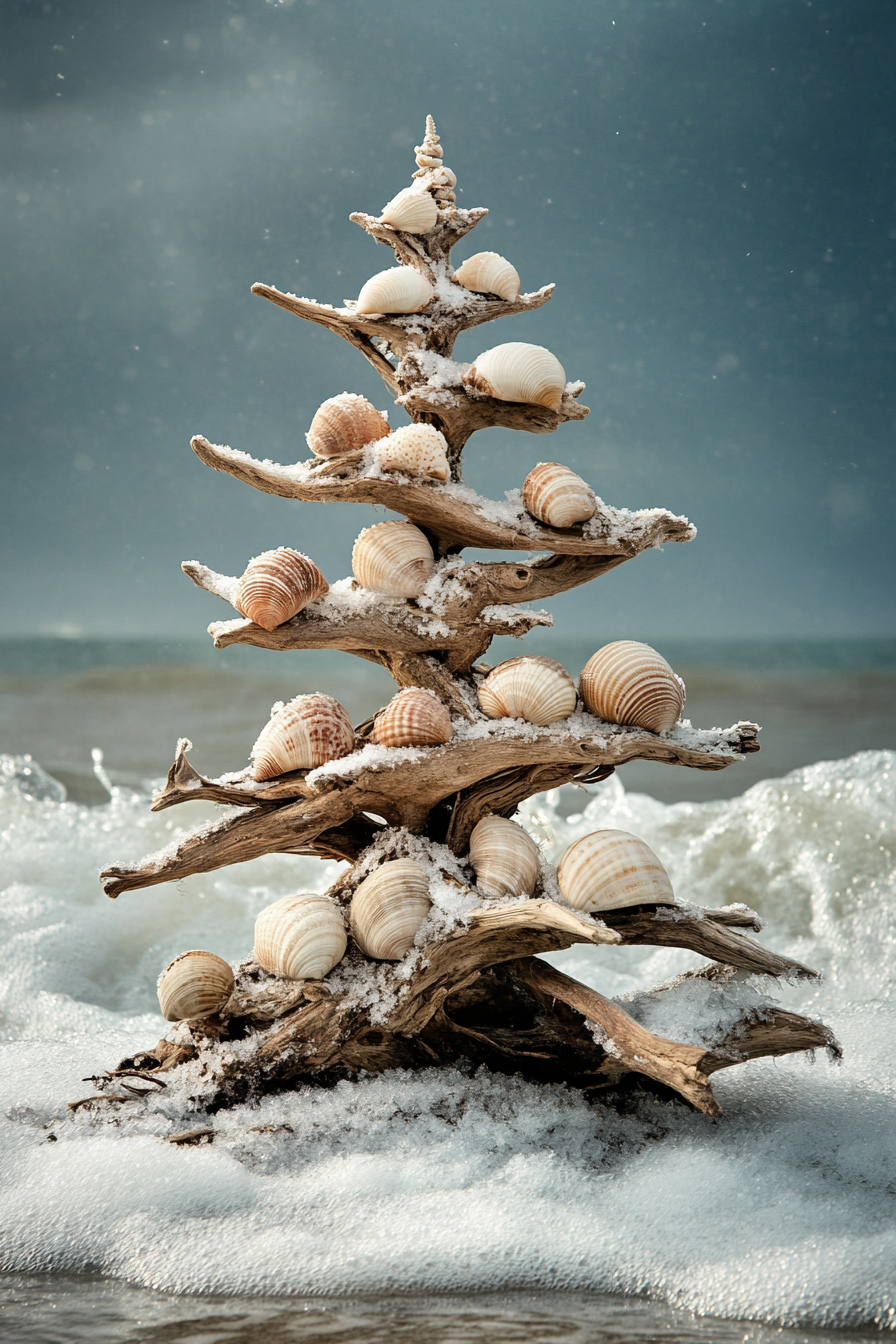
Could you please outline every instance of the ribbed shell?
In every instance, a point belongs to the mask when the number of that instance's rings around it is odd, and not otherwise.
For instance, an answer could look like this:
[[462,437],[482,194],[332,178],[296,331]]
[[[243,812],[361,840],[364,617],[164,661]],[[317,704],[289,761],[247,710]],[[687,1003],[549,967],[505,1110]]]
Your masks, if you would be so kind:
[[418,312],[426,306],[434,296],[434,291],[429,281],[412,266],[400,266],[377,273],[364,284],[359,295],[355,312],[360,315],[389,314],[406,314]]
[[263,553],[251,560],[239,581],[234,604],[242,614],[266,630],[271,631],[290,619],[305,607],[328,591],[327,581],[314,563],[307,557],[289,548],[280,547]]
[[557,871],[560,890],[565,900],[574,908],[591,912],[625,907],[646,903],[675,904],[674,894],[667,872],[653,851],[641,840],[626,832],[613,829],[603,829],[582,837],[569,846],[561,858]]
[[533,895],[539,871],[539,850],[534,840],[523,828],[511,821],[495,816],[486,816],[475,826],[470,839],[470,861],[476,874],[476,884],[485,895],[493,897]]
[[545,726],[568,717],[576,707],[576,690],[572,679],[560,663],[553,659],[541,656],[528,656],[511,659],[496,666],[488,675],[478,690],[479,703],[484,713],[493,718],[505,717],[520,718],[539,726]]
[[685,701],[685,687],[664,658],[648,645],[634,641],[618,641],[604,646],[590,658],[581,674],[580,689],[586,707],[594,714],[611,722],[643,727],[659,733],[669,730],[679,718]]
[[230,965],[216,954],[201,950],[192,950],[181,954],[170,963],[160,975],[157,986],[158,998],[163,1016],[170,1021],[205,1018],[221,1010],[226,1004],[234,990],[234,977]]
[[261,911],[255,921],[254,940],[255,958],[264,969],[274,974],[296,980],[312,979],[321,980],[340,961],[346,950],[347,938],[344,920],[339,908],[333,900],[321,894],[301,893],[278,900]]
[[344,392],[325,401],[316,412],[306,436],[309,447],[318,457],[327,458],[357,451],[373,441],[387,436],[390,432],[387,418],[361,395]]
[[536,519],[555,527],[566,528],[591,518],[596,510],[596,504],[593,492],[584,480],[568,468],[558,463],[539,463],[529,474],[524,482],[522,494],[525,507]]
[[370,739],[377,744],[390,747],[433,745],[447,742],[453,734],[448,711],[434,693],[428,689],[411,687],[401,690],[377,717]]
[[352,558],[353,573],[360,584],[367,589],[395,597],[413,597],[421,595],[435,568],[435,560],[427,539],[421,530],[409,522],[388,521],[368,527],[358,537],[353,547]]
[[438,217],[438,208],[433,197],[429,192],[418,187],[411,187],[401,190],[384,208],[380,220],[398,230],[412,234],[423,234],[433,229]]
[[518,297],[520,288],[520,280],[517,271],[506,259],[494,252],[480,252],[467,259],[456,272],[457,283],[472,291],[482,293],[492,293],[505,300],[512,300]]
[[428,914],[430,907],[427,878],[422,868],[412,860],[400,859],[386,862],[359,885],[353,896],[350,909],[351,931],[356,942],[367,956],[382,960],[401,960],[413,945],[418,930]]
[[258,782],[298,769],[311,769],[348,754],[354,747],[354,733],[350,718],[342,705],[332,697],[317,692],[296,697],[274,713],[253,747],[254,777]]
[[511,342],[493,348],[479,355],[473,365],[463,376],[463,381],[486,394],[502,400],[542,405],[555,412],[559,411],[566,380],[564,369],[554,355],[544,347],[516,342]]
[[379,441],[376,447],[376,458],[382,470],[401,472],[411,476],[427,477],[446,482],[451,477],[446,453],[447,443],[441,432],[431,425],[421,423],[408,425],[395,430],[386,438]]

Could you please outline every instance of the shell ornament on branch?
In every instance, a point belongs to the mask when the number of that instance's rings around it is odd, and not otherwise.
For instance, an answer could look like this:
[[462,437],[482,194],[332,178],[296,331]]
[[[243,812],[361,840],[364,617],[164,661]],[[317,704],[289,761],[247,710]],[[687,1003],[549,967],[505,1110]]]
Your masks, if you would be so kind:
[[351,933],[364,955],[380,960],[401,960],[413,945],[417,932],[429,913],[430,905],[428,882],[423,869],[411,859],[399,859],[386,862],[359,885],[352,898],[350,909]]
[[492,718],[510,717],[523,719],[538,726],[545,726],[566,718],[574,711],[577,699],[575,684],[562,664],[551,658],[542,656],[523,656],[506,661],[493,668],[477,691],[479,703],[484,713]]
[[379,221],[397,230],[416,235],[427,233],[434,227],[438,217],[438,207],[431,193],[422,185],[402,189],[384,208]]
[[522,489],[523,502],[528,512],[540,521],[554,527],[567,528],[591,518],[596,510],[596,500],[593,492],[584,480],[564,465],[553,463],[538,463],[526,478]]
[[450,469],[446,453],[447,443],[441,432],[432,425],[420,423],[399,428],[377,443],[375,450],[376,459],[382,471],[403,473],[410,476],[425,477],[444,482],[450,480]]
[[233,993],[235,982],[231,967],[225,960],[215,954],[201,950],[192,950],[181,954],[172,961],[160,975],[157,986],[158,998],[163,1016],[170,1021],[176,1021],[206,1018],[220,1011]]
[[530,896],[534,893],[539,871],[539,850],[534,840],[521,826],[509,820],[495,816],[488,816],[480,820],[471,834],[469,856],[476,875],[476,886],[486,895],[492,898]]
[[422,183],[425,189],[430,192],[441,210],[447,210],[454,206],[455,200],[454,188],[457,179],[454,173],[443,164],[443,152],[432,116],[428,115],[426,119],[426,128],[423,144],[415,148],[415,157],[418,169],[413,175],[414,179]]
[[433,691],[422,688],[411,687],[401,690],[377,716],[370,736],[372,741],[385,747],[398,747],[436,745],[447,742],[453,736],[449,713]]
[[628,907],[644,903],[675,904],[673,889],[664,866],[646,843],[629,833],[613,829],[603,829],[582,837],[568,847],[561,858],[557,870],[559,887],[564,898],[573,908],[590,912]]
[[302,893],[280,899],[261,911],[255,922],[254,947],[256,960],[268,972],[294,980],[323,979],[343,957],[347,946],[347,936],[343,917],[337,904],[324,894]]
[[555,412],[559,411],[566,382],[565,370],[554,355],[544,347],[517,342],[511,342],[493,348],[479,355],[471,367],[463,375],[463,383],[489,396],[506,401],[542,405]]
[[328,592],[328,584],[322,573],[309,558],[289,548],[281,547],[258,555],[250,561],[238,583],[234,604],[241,613],[267,631],[272,631],[293,617],[305,607]]
[[508,301],[518,298],[520,290],[520,280],[517,271],[505,258],[494,252],[480,252],[467,259],[455,273],[456,282],[473,292],[492,294]]
[[344,392],[325,401],[317,410],[306,435],[308,446],[315,455],[323,459],[359,451],[369,443],[387,436],[390,430],[387,418],[361,395]]
[[430,546],[423,532],[410,522],[386,521],[367,528],[358,537],[352,550],[352,569],[357,580],[364,588],[390,596],[412,598],[421,594],[435,570],[435,560]]
[[263,781],[291,771],[314,768],[349,754],[354,747],[354,730],[347,712],[337,700],[320,692],[298,696],[276,711],[260,734],[253,749],[253,774],[256,781]]
[[431,301],[435,292],[429,280],[413,267],[401,266],[385,270],[374,275],[362,287],[357,302],[355,312],[361,316],[372,316],[390,314],[410,314],[419,312]]
[[685,685],[661,655],[649,646],[638,641],[618,641],[604,646],[591,657],[581,673],[580,690],[584,703],[590,712],[610,722],[642,727],[660,733],[671,729],[680,716],[685,702]]

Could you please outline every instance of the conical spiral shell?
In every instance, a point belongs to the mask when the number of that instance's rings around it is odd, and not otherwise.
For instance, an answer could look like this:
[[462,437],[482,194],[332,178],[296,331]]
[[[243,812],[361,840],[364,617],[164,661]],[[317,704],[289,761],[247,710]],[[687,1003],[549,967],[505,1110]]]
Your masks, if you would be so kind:
[[448,711],[435,694],[428,689],[412,687],[401,690],[377,716],[371,735],[372,742],[388,747],[435,745],[449,741],[452,735],[452,727]]
[[401,960],[413,945],[416,935],[430,908],[427,878],[422,868],[412,860],[400,859],[386,862],[358,886],[351,901],[350,914],[352,936],[366,956],[381,960]]
[[400,266],[385,270],[374,275],[364,284],[358,298],[355,311],[358,315],[393,314],[408,314],[418,312],[426,306],[434,296],[432,284],[412,266]]
[[494,294],[505,300],[512,300],[518,297],[520,288],[520,280],[517,271],[505,258],[494,252],[480,252],[467,259],[456,272],[456,279],[459,284],[473,292]]
[[410,522],[388,521],[368,527],[357,538],[352,551],[352,566],[355,577],[363,587],[389,596],[410,598],[421,594],[435,569],[435,562],[431,548],[422,531]]
[[301,893],[280,899],[262,910],[256,919],[254,933],[254,950],[256,959],[263,968],[273,974],[296,980],[323,979],[343,957],[348,942],[343,915],[334,900],[320,894]]
[[431,425],[420,423],[402,427],[394,431],[386,438],[379,441],[376,448],[376,458],[382,470],[400,472],[413,476],[427,477],[445,482],[450,479],[450,469],[446,453],[447,443],[441,432]]
[[566,528],[592,517],[596,509],[595,495],[585,481],[567,467],[557,463],[539,463],[529,474],[524,482],[522,494],[525,507],[536,519],[555,527]]
[[435,168],[441,165],[443,150],[439,143],[440,139],[436,132],[434,121],[431,115],[427,114],[423,144],[415,148],[416,164],[421,168]]
[[486,816],[475,826],[470,839],[470,862],[476,874],[476,885],[486,895],[492,897],[531,896],[534,892],[539,870],[539,850],[534,840],[524,829],[512,821],[496,816]]
[[448,209],[455,203],[455,196],[452,189],[456,183],[456,178],[453,172],[443,165],[443,154],[432,116],[427,116],[425,133],[423,144],[415,148],[416,161],[418,168],[413,177],[424,184],[425,188],[432,193],[440,208]]
[[309,447],[318,457],[327,458],[358,451],[369,443],[387,436],[390,432],[387,418],[361,395],[344,392],[325,401],[316,412],[306,436]]
[[675,904],[674,893],[666,870],[652,850],[640,839],[624,831],[606,828],[582,837],[569,846],[561,858],[557,871],[560,890],[567,903],[577,909],[592,912],[626,907],[646,903]]
[[295,770],[312,769],[348,754],[354,747],[354,733],[350,718],[342,705],[332,697],[317,692],[296,697],[274,713],[258,738],[253,749],[254,780],[261,781]]
[[617,641],[604,646],[591,657],[582,672],[580,682],[581,695],[589,711],[611,722],[642,727],[657,732],[667,732],[679,718],[685,701],[685,686],[661,655],[644,643],[633,641]]
[[564,369],[554,355],[544,347],[517,342],[511,342],[493,348],[479,355],[473,365],[463,376],[463,381],[489,396],[508,401],[542,405],[555,412],[559,411],[566,380]]
[[235,981],[231,966],[216,954],[201,950],[192,950],[181,954],[172,961],[160,975],[157,986],[158,998],[163,1016],[170,1021],[206,1018],[219,1011],[224,1007],[234,990]]
[[381,221],[398,230],[417,235],[429,232],[434,226],[438,217],[438,207],[432,195],[420,187],[410,187],[402,190],[382,209]]
[[520,718],[539,726],[545,726],[568,717],[576,707],[576,689],[572,679],[560,663],[553,659],[541,656],[525,656],[508,660],[493,668],[477,691],[479,703],[484,713],[493,718],[505,717]]
[[250,561],[238,583],[234,604],[242,614],[266,630],[271,631],[290,619],[305,607],[328,591],[327,581],[314,563],[307,557],[291,549],[281,547],[258,555]]

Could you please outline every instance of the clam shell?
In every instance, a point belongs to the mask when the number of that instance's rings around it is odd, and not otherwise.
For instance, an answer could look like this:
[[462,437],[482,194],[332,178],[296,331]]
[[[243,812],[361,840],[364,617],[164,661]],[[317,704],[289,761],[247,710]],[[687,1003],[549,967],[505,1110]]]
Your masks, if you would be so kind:
[[427,878],[422,868],[412,860],[400,859],[386,862],[359,885],[352,898],[350,910],[351,931],[356,942],[367,956],[382,960],[401,960],[412,947],[418,930],[428,914],[430,907]]
[[364,588],[390,596],[411,598],[421,594],[435,569],[434,556],[423,532],[410,522],[388,521],[368,527],[358,537],[352,550],[352,566],[355,577]]
[[157,988],[159,1004],[163,1015],[169,1021],[205,1018],[221,1010],[226,1004],[234,990],[235,981],[231,966],[216,954],[201,950],[192,950],[181,954],[169,963],[158,979]]
[[557,463],[539,463],[529,474],[524,482],[522,494],[525,507],[536,519],[555,527],[566,528],[591,518],[596,510],[595,496],[585,481],[567,467]]
[[450,716],[446,708],[434,693],[428,689],[411,687],[401,690],[377,716],[370,740],[380,745],[391,747],[434,745],[447,742],[452,735]]
[[315,413],[306,437],[310,450],[319,457],[326,458],[358,451],[370,442],[387,436],[390,432],[387,418],[361,395],[344,392],[325,401]]
[[512,300],[518,297],[520,288],[520,280],[517,271],[505,258],[494,252],[480,252],[467,259],[456,272],[456,279],[459,284],[472,291],[482,293],[492,293],[505,300]]
[[410,187],[402,190],[384,207],[380,222],[387,224],[396,229],[411,234],[423,234],[433,229],[438,217],[438,208],[432,195],[427,191],[418,187]]
[[321,979],[340,961],[346,950],[347,936],[343,917],[337,904],[327,896],[311,893],[301,893],[280,899],[262,910],[256,919],[254,933],[254,950],[256,959],[266,971],[294,980]]
[[656,732],[667,732],[679,718],[685,701],[685,686],[661,655],[644,643],[633,641],[617,641],[604,646],[591,657],[581,673],[580,684],[581,695],[589,711],[610,722],[643,727]]
[[364,284],[358,298],[355,311],[358,315],[395,314],[417,313],[426,306],[434,296],[432,284],[412,266],[400,266],[377,273]]
[[559,411],[566,380],[564,369],[554,355],[544,347],[516,342],[512,342],[495,347],[481,354],[463,377],[463,382],[492,397],[508,401],[542,405],[555,412]]
[[577,696],[574,682],[562,665],[554,659],[541,656],[525,656],[508,660],[493,668],[477,691],[479,703],[484,713],[493,718],[507,717],[520,718],[539,726],[545,726],[568,717],[575,710]]
[[561,858],[557,871],[560,890],[567,903],[577,909],[593,912],[649,903],[674,904],[675,900],[670,880],[664,867],[652,850],[641,840],[625,831],[604,828],[580,838],[568,847]]
[[539,871],[539,850],[534,840],[522,827],[511,821],[497,816],[486,816],[475,826],[470,839],[470,861],[476,874],[476,885],[485,895],[493,897],[533,895]]
[[250,561],[238,583],[234,604],[242,614],[266,630],[271,631],[290,619],[305,607],[328,591],[328,584],[321,572],[309,558],[289,548],[281,547],[258,555]]
[[423,476],[446,482],[450,479],[450,470],[446,453],[447,443],[441,432],[431,425],[421,423],[401,427],[378,442],[375,451],[376,458],[382,470],[400,472],[413,476]]
[[256,741],[253,750],[253,773],[255,780],[262,781],[294,770],[311,769],[348,754],[354,747],[354,731],[346,710],[337,700],[324,694],[314,693],[296,697],[274,713]]

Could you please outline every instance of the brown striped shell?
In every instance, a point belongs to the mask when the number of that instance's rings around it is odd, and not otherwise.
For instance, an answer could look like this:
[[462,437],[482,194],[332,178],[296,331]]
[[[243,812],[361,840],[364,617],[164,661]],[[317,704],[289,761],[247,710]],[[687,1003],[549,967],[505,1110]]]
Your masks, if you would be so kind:
[[320,692],[298,696],[276,711],[260,734],[253,749],[253,776],[259,782],[294,770],[312,769],[350,753],[354,745],[354,731],[347,712],[337,700]]
[[389,425],[386,417],[361,395],[344,392],[325,401],[316,412],[306,436],[309,447],[319,457],[328,458],[358,451],[371,442],[389,435]]
[[558,463],[539,463],[528,475],[523,486],[523,502],[528,512],[541,521],[555,527],[566,528],[591,518],[596,510],[595,496],[585,481],[570,469]]
[[646,843],[629,833],[613,829],[603,829],[582,837],[570,845],[561,857],[557,871],[559,887],[564,899],[574,908],[591,912],[620,908],[646,903],[675,904],[675,899],[671,883],[664,866]]
[[493,898],[531,896],[534,892],[539,870],[539,850],[534,840],[522,827],[507,819],[491,815],[479,821],[471,834],[469,856],[476,875],[476,885],[484,894]]
[[421,594],[435,570],[435,560],[430,546],[423,532],[410,522],[386,521],[367,528],[356,539],[352,553],[352,568],[356,579],[365,588],[388,596],[411,598]]
[[590,712],[608,721],[646,728],[655,732],[667,732],[680,717],[685,699],[684,684],[661,655],[644,643],[633,641],[617,641],[604,646],[591,657],[581,673],[580,688],[583,701]]
[[391,747],[434,745],[447,742],[452,735],[451,721],[447,709],[433,692],[424,688],[411,687],[401,690],[377,716],[371,735],[371,740],[380,745]]
[[467,259],[456,272],[456,279],[459,284],[473,292],[494,294],[505,300],[513,300],[519,296],[520,280],[517,271],[506,259],[494,252],[480,252]]
[[321,572],[309,558],[289,548],[282,547],[262,553],[251,560],[238,582],[234,604],[242,614],[266,630],[271,631],[290,619],[305,607],[328,591],[328,584]]
[[568,717],[575,709],[577,696],[574,682],[562,664],[551,658],[542,656],[524,656],[508,660],[493,668],[477,691],[479,703],[484,713],[493,718],[507,717],[520,718],[539,726],[545,726]]
[[382,960],[401,960],[413,945],[417,932],[427,916],[431,905],[427,877],[420,865],[408,858],[386,861],[359,885],[353,895],[350,909],[351,931],[356,943],[367,956]]
[[559,411],[566,382],[565,370],[554,355],[544,347],[518,342],[511,342],[493,348],[479,355],[468,371],[463,374],[463,382],[492,397],[507,401],[542,405],[555,412]]
[[438,207],[432,195],[420,185],[401,190],[383,209],[380,221],[397,230],[416,235],[427,233],[434,227],[438,217]]
[[382,470],[399,472],[412,476],[421,476],[447,482],[451,475],[446,453],[447,443],[441,432],[431,425],[421,423],[402,426],[377,443],[375,451],[376,460]]
[[355,311],[359,315],[409,314],[419,312],[432,300],[435,292],[429,280],[412,266],[399,266],[377,273],[365,282],[359,294]]
[[321,980],[340,961],[346,950],[347,936],[343,916],[336,902],[323,894],[301,893],[280,899],[261,911],[255,921],[254,938],[254,951],[256,959],[263,968],[273,974],[296,980],[310,979]]
[[201,950],[191,950],[176,957],[160,975],[157,985],[158,999],[163,1016],[170,1021],[205,1018],[219,1012],[226,1004],[234,990],[235,980],[230,964],[215,954]]

